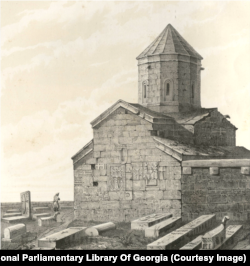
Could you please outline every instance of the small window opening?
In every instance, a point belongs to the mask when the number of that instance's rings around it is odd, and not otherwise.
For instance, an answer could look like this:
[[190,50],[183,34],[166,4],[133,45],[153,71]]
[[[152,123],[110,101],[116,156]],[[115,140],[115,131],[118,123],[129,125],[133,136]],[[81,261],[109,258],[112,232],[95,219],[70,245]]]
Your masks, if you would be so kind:
[[150,131],[151,135],[152,136],[157,136],[157,131],[156,130],[152,130]]
[[193,99],[194,97],[194,85],[192,85],[192,92],[191,93]]
[[98,182],[93,182],[93,186],[96,187],[98,186]]
[[166,85],[166,95],[169,95],[170,91],[170,84],[168,82]]
[[145,83],[144,85],[144,98],[146,98],[146,87],[147,87]]
[[157,136],[165,138],[164,137],[164,131],[157,131]]
[[91,170],[95,170],[95,164],[91,164]]

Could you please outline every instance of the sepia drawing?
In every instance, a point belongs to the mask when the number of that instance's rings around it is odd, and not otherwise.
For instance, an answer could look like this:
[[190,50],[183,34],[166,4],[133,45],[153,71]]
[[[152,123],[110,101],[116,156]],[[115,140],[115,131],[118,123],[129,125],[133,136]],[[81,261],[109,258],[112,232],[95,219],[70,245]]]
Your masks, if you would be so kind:
[[[228,15],[225,22],[236,7],[245,14],[250,14],[250,4],[246,2],[144,2],[70,2],[2,2],[1,11],[4,15],[2,29],[2,111],[3,123],[1,194],[1,249],[61,250],[105,250],[116,249],[195,250],[250,249],[250,166],[249,85],[243,85],[244,68],[250,68],[241,57],[250,44],[244,37],[250,26],[249,20],[244,29],[238,28],[245,23],[244,16],[231,28],[222,23],[224,14]],[[228,50],[235,49],[239,54],[231,67]],[[224,47],[220,46],[220,34],[234,39],[233,44],[224,39]],[[203,78],[206,68],[205,55],[209,58],[207,78]],[[222,90],[220,78],[227,82]],[[246,128],[238,136],[241,124]],[[233,24],[239,17],[232,17]],[[221,104],[221,110],[214,104]],[[240,119],[242,109],[245,114]],[[204,24],[208,32],[204,33]],[[226,70],[217,73],[221,68]]]

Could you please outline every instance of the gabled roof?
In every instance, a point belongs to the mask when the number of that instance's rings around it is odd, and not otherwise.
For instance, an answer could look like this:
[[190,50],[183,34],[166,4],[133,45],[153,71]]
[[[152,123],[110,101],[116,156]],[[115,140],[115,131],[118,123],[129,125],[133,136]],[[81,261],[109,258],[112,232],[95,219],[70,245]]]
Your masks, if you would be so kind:
[[163,54],[179,54],[184,55],[191,56],[200,60],[202,60],[203,59],[200,54],[196,52],[192,46],[183,38],[171,24],[168,24],[167,26],[162,32],[144,51],[136,58],[137,60],[142,58],[148,56]]
[[250,151],[243,147],[237,146],[207,146],[188,144],[183,144],[177,141],[172,140],[158,137],[153,137],[158,146],[156,147],[180,161],[187,159],[193,158],[197,157],[197,159],[203,157],[203,159],[216,158],[250,158]]
[[[173,118],[174,118],[177,123],[183,125],[194,125],[198,122],[211,115],[211,112],[215,111],[219,111],[218,110],[217,108],[199,108],[199,109],[188,112],[169,113],[168,115]],[[230,125],[236,129],[237,129],[231,122],[227,120]]]
[[[85,145],[84,146],[84,147],[79,150],[76,154],[71,157],[72,160],[77,159],[77,161],[80,159],[81,159],[91,152],[94,149],[91,149],[91,144],[95,143],[93,141],[93,139]],[[78,156],[79,158],[77,158]]]
[[120,107],[122,107],[127,110],[151,123],[159,123],[163,124],[167,122],[168,121],[174,121],[174,119],[173,118],[157,112],[155,112],[138,104],[130,103],[127,102],[122,100],[119,100],[109,108],[90,123],[93,127],[97,126],[100,123]]

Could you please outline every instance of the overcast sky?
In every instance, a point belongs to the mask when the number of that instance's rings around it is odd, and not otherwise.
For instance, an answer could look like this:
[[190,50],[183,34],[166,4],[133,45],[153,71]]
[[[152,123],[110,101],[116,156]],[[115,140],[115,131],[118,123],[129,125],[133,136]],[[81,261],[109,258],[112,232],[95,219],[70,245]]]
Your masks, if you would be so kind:
[[119,99],[131,102],[137,102],[137,62],[135,58],[152,42],[169,23],[204,57],[201,85],[202,107],[217,107],[220,112],[231,117],[230,121],[237,127],[237,146],[244,146],[250,150],[250,83],[249,79],[250,67],[250,2],[237,1],[231,2],[218,1],[214,2],[157,2],[153,1],[145,2],[65,2],[33,1],[25,2],[1,1],[1,175],[1,201],[20,201],[20,192],[30,190],[32,201],[51,201],[55,192],[60,192],[61,200],[73,200],[73,167],[71,157],[93,138],[90,122]]

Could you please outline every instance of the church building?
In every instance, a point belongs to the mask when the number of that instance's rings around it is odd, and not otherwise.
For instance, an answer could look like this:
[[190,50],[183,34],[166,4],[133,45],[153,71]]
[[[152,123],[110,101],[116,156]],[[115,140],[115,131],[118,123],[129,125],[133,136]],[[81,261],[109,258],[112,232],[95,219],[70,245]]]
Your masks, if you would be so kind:
[[169,24],[155,40],[137,57],[138,63],[138,103],[129,103],[123,100],[119,100],[90,123],[93,129],[93,139],[73,156],[75,218],[99,221],[130,221],[148,214],[168,212],[187,221],[191,220],[203,214],[215,213],[218,220],[227,215],[232,220],[245,220],[250,219],[250,151],[243,147],[236,146],[236,128],[230,121],[229,116],[221,114],[217,108],[201,108],[201,86],[202,56]]

